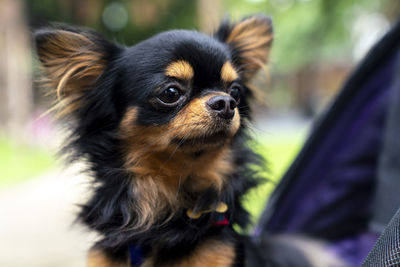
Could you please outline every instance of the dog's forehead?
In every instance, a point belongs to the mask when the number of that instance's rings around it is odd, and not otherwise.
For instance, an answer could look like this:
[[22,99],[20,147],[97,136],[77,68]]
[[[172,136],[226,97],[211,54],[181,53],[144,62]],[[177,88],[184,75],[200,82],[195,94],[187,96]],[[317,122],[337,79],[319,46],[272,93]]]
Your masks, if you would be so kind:
[[196,84],[201,85],[205,82],[217,81],[221,80],[221,70],[224,64],[229,61],[230,57],[226,46],[211,38],[206,37],[204,38],[195,38],[178,42],[173,52],[169,63],[165,68],[165,72],[167,75],[171,73],[170,69],[174,70],[172,74],[178,70],[178,75],[181,73],[186,74],[187,70],[191,70],[192,77],[189,76],[181,78],[192,79]]
[[228,46],[209,36],[195,31],[177,30],[162,33],[140,43],[132,48],[133,53],[136,55],[135,64],[151,67],[153,71],[162,72],[168,76],[173,76],[180,79],[192,79],[196,83],[208,82],[221,80],[221,71],[230,59],[230,54]]
[[176,59],[185,58],[195,64],[199,61],[202,62],[205,60],[211,60],[215,63],[219,63],[219,61],[226,61],[229,57],[228,49],[226,45],[207,35],[195,31],[179,30],[175,30],[162,33],[154,37],[154,42],[158,42],[165,45],[163,52],[165,52],[167,57],[171,57],[171,59]]

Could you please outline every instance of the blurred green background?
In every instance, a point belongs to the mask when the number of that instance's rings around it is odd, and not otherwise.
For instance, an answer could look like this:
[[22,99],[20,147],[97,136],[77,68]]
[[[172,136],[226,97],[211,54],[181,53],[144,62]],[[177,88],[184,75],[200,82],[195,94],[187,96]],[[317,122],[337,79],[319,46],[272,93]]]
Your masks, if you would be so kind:
[[[312,121],[332,100],[351,71],[368,50],[390,27],[398,19],[400,12],[400,1],[390,0],[151,0],[0,0],[0,213],[7,214],[3,209],[11,210],[7,228],[0,224],[4,243],[0,243],[0,251],[19,251],[24,257],[15,256],[11,252],[0,257],[0,266],[84,266],[81,251],[87,251],[76,245],[82,233],[75,233],[78,237],[66,230],[69,220],[74,217],[69,208],[77,202],[75,196],[65,203],[66,196],[74,195],[80,185],[74,186],[68,192],[68,184],[73,177],[63,180],[59,180],[65,175],[55,155],[62,142],[63,125],[59,125],[46,111],[50,105],[33,81],[37,71],[37,64],[31,43],[31,32],[36,28],[58,22],[91,27],[117,42],[130,46],[161,31],[175,28],[194,29],[209,33],[213,32],[224,17],[236,20],[254,13],[262,12],[270,15],[274,23],[275,38],[269,64],[269,76],[262,72],[256,79],[256,83],[266,94],[265,102],[255,104],[255,121],[251,131],[258,143],[254,148],[267,158],[269,171],[266,175],[271,181],[248,195],[244,202],[255,218],[259,215],[269,194],[301,147]],[[58,233],[40,243],[41,252],[29,253],[38,240],[45,240],[51,232]],[[21,218],[30,209],[31,217]],[[18,249],[12,249],[12,242],[18,243]],[[64,244],[55,247],[51,243]],[[28,225],[20,225],[28,221]]]

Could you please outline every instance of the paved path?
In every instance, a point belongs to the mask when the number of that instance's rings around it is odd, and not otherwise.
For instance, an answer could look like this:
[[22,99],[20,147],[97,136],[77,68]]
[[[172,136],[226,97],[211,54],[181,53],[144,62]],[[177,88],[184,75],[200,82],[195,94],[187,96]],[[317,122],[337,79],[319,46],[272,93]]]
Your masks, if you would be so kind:
[[5,267],[76,267],[85,266],[85,255],[88,248],[95,238],[94,234],[90,235],[82,227],[73,223],[77,209],[76,204],[80,203],[86,196],[87,180],[75,170],[65,170],[53,171],[41,177],[0,191],[0,266]]

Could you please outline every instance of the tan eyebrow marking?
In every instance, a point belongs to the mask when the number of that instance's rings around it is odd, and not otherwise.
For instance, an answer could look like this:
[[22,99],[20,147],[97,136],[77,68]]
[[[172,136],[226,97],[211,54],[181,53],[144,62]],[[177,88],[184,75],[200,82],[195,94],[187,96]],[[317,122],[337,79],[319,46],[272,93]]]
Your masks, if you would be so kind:
[[228,61],[226,62],[225,62],[221,69],[221,79],[226,82],[231,82],[238,78],[238,74],[229,61]]
[[165,75],[183,80],[188,80],[192,79],[194,75],[194,71],[192,67],[187,61],[183,60],[178,60],[168,65],[165,71]]

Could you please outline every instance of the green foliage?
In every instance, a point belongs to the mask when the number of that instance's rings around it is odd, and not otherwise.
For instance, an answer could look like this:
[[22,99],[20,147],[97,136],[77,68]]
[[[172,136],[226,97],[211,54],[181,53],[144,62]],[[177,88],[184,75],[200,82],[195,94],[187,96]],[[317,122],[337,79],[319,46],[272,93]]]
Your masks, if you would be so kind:
[[29,147],[28,146],[16,144],[9,140],[8,139],[0,138],[0,167],[1,173],[0,184],[0,188],[24,181],[39,175],[54,166],[55,163],[51,154],[47,151],[41,149]]
[[245,14],[248,14],[260,12],[270,14],[273,19],[274,23],[275,38],[272,55],[273,70],[277,72],[288,72],[297,70],[306,65],[317,62],[328,61],[334,61],[349,58],[351,54],[350,31],[355,18],[359,15],[368,12],[380,12],[386,5],[388,1],[384,0],[359,0],[355,1],[349,0],[249,0],[245,1],[241,0],[225,0],[228,11],[235,18],[241,17]]
[[244,204],[246,208],[251,214],[254,222],[256,222],[265,207],[265,204],[269,196],[299,151],[304,141],[306,134],[304,131],[299,130],[275,135],[264,134],[258,137],[259,145],[254,149],[259,153],[267,160],[268,173],[264,174],[263,177],[268,177],[269,181],[253,190],[247,195]]
[[[38,0],[32,1],[26,0],[26,4],[30,18],[30,24],[34,26],[45,24],[48,22],[59,22],[71,24],[88,26],[123,44],[130,45],[147,38],[159,32],[171,29],[180,28],[184,28],[191,29],[195,28],[197,20],[196,14],[196,1],[174,0],[166,0],[168,1],[158,0],[148,1],[148,5],[153,11],[149,16],[152,21],[140,24],[135,23],[134,13],[143,11],[134,9],[141,9],[140,5],[135,6],[134,2],[145,2],[147,1],[115,0],[98,0],[94,6],[81,4],[88,1],[71,0],[65,4],[66,1],[56,0]],[[128,24],[119,31],[112,31],[105,26],[102,20],[102,13],[105,7],[112,2],[120,3],[125,9],[128,15]],[[85,18],[82,13],[95,14],[92,18]],[[87,9],[83,11],[79,9]]]

